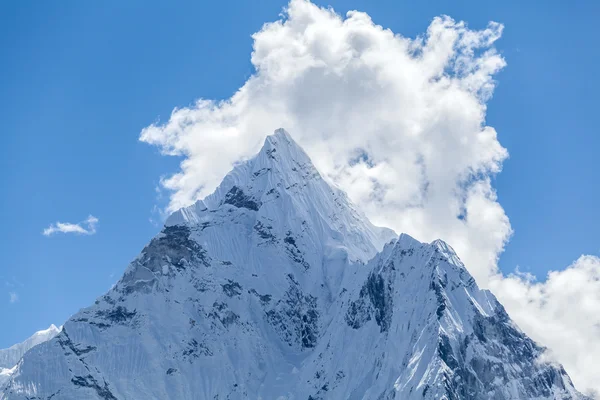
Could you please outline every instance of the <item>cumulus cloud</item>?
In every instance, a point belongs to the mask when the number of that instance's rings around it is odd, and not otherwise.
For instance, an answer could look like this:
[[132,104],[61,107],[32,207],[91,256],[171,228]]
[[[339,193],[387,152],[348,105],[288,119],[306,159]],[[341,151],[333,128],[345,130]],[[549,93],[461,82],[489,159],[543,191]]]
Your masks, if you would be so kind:
[[9,292],[9,301],[11,304],[16,303],[19,299],[18,294],[15,292]]
[[285,127],[304,148],[327,179],[341,186],[375,223],[390,226],[398,231],[410,232],[425,241],[441,237],[452,238],[453,244],[470,263],[494,268],[496,256],[511,232],[507,217],[497,202],[488,176],[499,171],[508,152],[499,144],[494,128],[485,126],[485,100],[491,96],[494,85],[493,75],[505,65],[504,59],[490,46],[501,36],[503,25],[492,23],[484,30],[474,31],[448,17],[435,18],[424,36],[414,39],[405,38],[374,24],[367,14],[353,11],[343,18],[330,9],[324,9],[302,0],[294,0],[289,5],[286,19],[265,25],[255,34],[252,62],[257,72],[229,99],[222,101],[199,100],[194,106],[175,110],[165,125],[152,125],[143,130],[140,140],[159,146],[164,154],[185,156],[180,172],[162,180],[163,186],[172,192],[169,210],[173,211],[209,194],[237,161],[250,157],[257,152],[267,134],[279,127]]
[[[344,189],[374,223],[408,233],[425,242],[441,237],[455,248],[482,287],[492,287],[513,317],[532,336],[553,349],[581,388],[597,384],[586,379],[578,353],[564,358],[547,326],[562,326],[568,323],[561,311],[544,308],[545,319],[527,325],[526,310],[537,313],[557,292],[546,287],[560,276],[557,285],[575,278],[557,273],[542,284],[517,274],[504,278],[497,270],[497,260],[512,232],[509,220],[497,199],[491,180],[509,154],[498,141],[496,131],[485,123],[486,105],[495,87],[494,75],[505,66],[505,61],[494,48],[494,42],[502,35],[503,25],[493,22],[481,30],[473,30],[447,16],[434,18],[425,34],[416,38],[407,38],[375,24],[366,13],[351,11],[344,18],[332,10],[318,7],[304,0],[292,0],[280,21],[265,24],[255,35],[251,60],[256,71],[232,97],[221,101],[200,99],[191,107],[175,109],[167,123],[150,125],[141,132],[140,140],[159,147],[164,155],[184,156],[178,173],[162,179],[161,184],[170,194],[169,212],[188,205],[212,192],[235,163],[250,157],[258,151],[266,135],[280,127],[285,127],[307,152],[325,178]],[[538,307],[523,305],[539,292]],[[573,339],[584,342],[593,336],[589,330]]]
[[50,226],[43,230],[43,235],[50,236],[56,233],[71,233],[87,235],[92,235],[96,233],[96,226],[99,220],[95,216],[89,215],[87,219],[79,223],[57,222],[55,224],[51,224]]
[[565,270],[549,272],[545,282],[537,282],[533,277],[514,274],[504,277],[498,275],[491,279],[490,287],[520,327],[535,340],[549,348],[545,356],[549,360],[560,362],[570,374],[576,387],[598,397],[600,386],[597,378],[600,374],[598,363],[600,355],[600,258],[593,256],[582,256]]

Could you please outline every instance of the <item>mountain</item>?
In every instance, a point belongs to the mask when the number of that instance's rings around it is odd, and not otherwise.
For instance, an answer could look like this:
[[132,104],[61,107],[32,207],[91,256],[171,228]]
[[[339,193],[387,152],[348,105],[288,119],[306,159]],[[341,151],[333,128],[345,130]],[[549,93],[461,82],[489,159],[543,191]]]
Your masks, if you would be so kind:
[[522,333],[489,291],[480,290],[451,247],[440,240],[428,244],[371,224],[342,191],[329,185],[313,166],[309,158],[285,131],[279,130],[267,138],[261,151],[253,158],[234,167],[212,195],[170,216],[162,230],[127,268],[119,283],[92,305],[73,316],[55,338],[30,350],[20,361],[0,399],[101,399],[105,400],[170,399],[449,399],[582,399],[562,367],[544,362],[540,356],[544,350]]
[[53,323],[48,329],[39,331],[34,334],[23,342],[16,344],[6,349],[0,349],[0,389],[7,382],[11,375],[16,369],[16,365],[26,352],[37,345],[53,338],[61,331]]

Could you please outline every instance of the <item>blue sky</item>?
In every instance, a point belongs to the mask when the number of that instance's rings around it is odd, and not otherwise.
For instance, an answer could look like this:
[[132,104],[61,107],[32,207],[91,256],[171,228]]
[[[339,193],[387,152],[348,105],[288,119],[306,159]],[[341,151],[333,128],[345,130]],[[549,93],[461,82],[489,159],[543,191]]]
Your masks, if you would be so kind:
[[[103,2],[3,2],[0,6],[1,91],[0,180],[0,248],[3,258],[0,268],[0,318],[9,328],[0,330],[0,348],[6,347],[53,323],[58,325],[111,287],[129,262],[159,229],[160,219],[153,207],[166,204],[155,192],[161,175],[178,170],[178,159],[159,156],[157,149],[138,141],[141,129],[155,121],[166,121],[174,106],[186,106],[199,97],[219,99],[230,97],[252,73],[250,35],[259,30],[264,22],[276,20],[286,1],[236,2]],[[497,77],[499,84],[488,108],[487,123],[497,129],[500,142],[511,154],[494,183],[500,201],[511,221],[514,234],[499,262],[503,271],[512,271],[517,265],[543,279],[549,269],[562,269],[582,254],[600,255],[598,182],[600,139],[597,134],[596,119],[600,82],[595,71],[600,60],[596,17],[600,12],[597,2],[585,1],[566,7],[564,2],[483,2],[329,1],[316,4],[331,5],[340,13],[354,8],[367,12],[375,22],[410,38],[425,31],[434,16],[447,14],[480,30],[492,19],[505,24],[505,32],[496,45],[509,64]],[[80,222],[91,214],[99,219],[95,235],[42,235],[42,231],[56,221]]]

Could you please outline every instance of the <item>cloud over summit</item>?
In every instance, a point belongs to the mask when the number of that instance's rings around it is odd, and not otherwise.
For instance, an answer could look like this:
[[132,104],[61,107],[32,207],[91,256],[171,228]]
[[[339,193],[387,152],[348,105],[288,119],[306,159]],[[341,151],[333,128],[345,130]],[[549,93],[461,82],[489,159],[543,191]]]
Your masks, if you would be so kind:
[[[325,178],[342,188],[374,223],[387,226],[425,241],[441,238],[452,244],[480,285],[492,288],[512,316],[526,332],[543,344],[553,346],[557,337],[548,326],[561,326],[572,322],[561,308],[547,309],[559,296],[549,285],[566,280],[581,284],[568,271],[579,266],[581,259],[565,272],[556,272],[544,283],[531,282],[516,275],[506,278],[497,271],[497,260],[512,232],[509,220],[498,200],[490,179],[500,171],[509,152],[500,144],[495,129],[485,124],[486,104],[495,88],[494,75],[507,64],[493,46],[502,34],[503,26],[492,21],[484,30],[472,30],[447,16],[434,18],[426,32],[417,38],[407,38],[375,24],[367,14],[352,10],[344,18],[331,9],[320,8],[305,0],[291,0],[282,20],[266,24],[255,34],[251,61],[256,71],[232,97],[223,101],[200,99],[191,107],[175,109],[166,124],[148,126],[142,132],[139,140],[159,147],[163,154],[184,156],[179,172],[162,180],[162,186],[170,192],[169,212],[188,205],[212,192],[234,164],[255,155],[267,134],[283,126],[306,151]],[[585,371],[579,355],[581,347],[567,345],[552,349],[581,389],[597,385]],[[545,320],[528,324],[529,313],[542,313]],[[591,327],[583,327],[582,342],[592,337]],[[600,321],[586,310],[578,310],[580,317]],[[600,359],[599,340],[595,338],[596,351],[596,359]]]
[[[469,247],[481,249],[480,253],[469,252],[467,261],[492,267],[497,253],[510,233],[510,226],[501,208],[497,207],[488,176],[499,171],[508,152],[499,144],[494,128],[485,126],[485,100],[491,96],[494,85],[493,75],[506,64],[491,46],[500,36],[503,26],[492,22],[484,31],[474,31],[448,17],[435,18],[423,37],[408,39],[374,24],[366,13],[351,11],[343,18],[330,9],[324,9],[302,0],[290,2],[285,20],[266,24],[255,34],[252,62],[257,72],[230,98],[220,102],[201,99],[194,106],[175,110],[166,124],[148,126],[141,134],[141,140],[158,146],[166,154],[185,156],[180,172],[163,180],[163,186],[172,192],[169,210],[173,211],[208,195],[237,161],[250,157],[257,152],[265,136],[280,126],[286,128],[303,147],[326,178],[342,187],[375,223],[390,226],[398,231],[410,232],[423,240],[453,237],[455,247],[465,256]],[[494,233],[485,231],[493,224]]]

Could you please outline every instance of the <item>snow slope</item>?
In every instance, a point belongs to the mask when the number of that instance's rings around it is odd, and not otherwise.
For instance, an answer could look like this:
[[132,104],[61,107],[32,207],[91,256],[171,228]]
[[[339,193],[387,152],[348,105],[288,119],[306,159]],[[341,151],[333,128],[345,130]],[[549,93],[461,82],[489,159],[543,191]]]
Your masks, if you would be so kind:
[[2,388],[3,384],[7,382],[11,375],[16,369],[16,365],[25,353],[30,349],[37,345],[53,338],[61,331],[53,323],[48,329],[39,331],[34,334],[23,342],[14,345],[6,349],[0,349],[0,389]]
[[479,289],[452,249],[445,242],[421,243],[404,234],[397,237],[391,230],[374,226],[351,204],[346,195],[323,180],[306,155],[285,131],[279,130],[267,138],[261,151],[252,159],[235,167],[211,196],[171,215],[163,229],[128,267],[117,285],[92,305],[71,317],[57,337],[30,350],[17,366],[0,399],[313,399],[582,399],[562,367],[545,363],[538,357],[543,350],[516,328],[492,294]]

